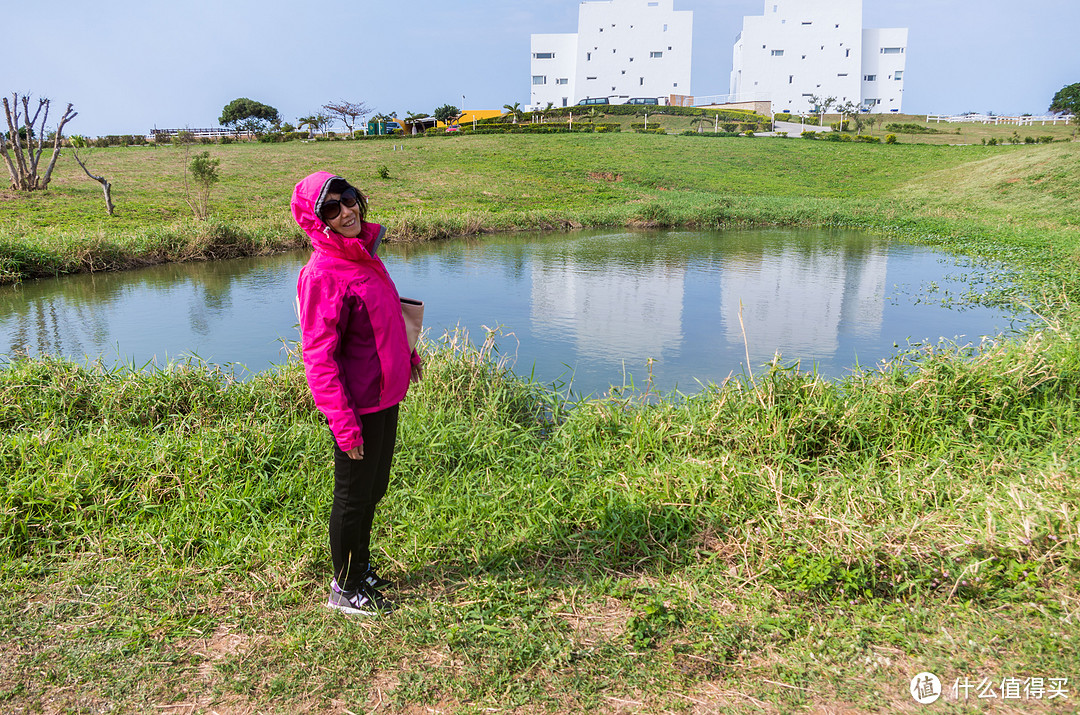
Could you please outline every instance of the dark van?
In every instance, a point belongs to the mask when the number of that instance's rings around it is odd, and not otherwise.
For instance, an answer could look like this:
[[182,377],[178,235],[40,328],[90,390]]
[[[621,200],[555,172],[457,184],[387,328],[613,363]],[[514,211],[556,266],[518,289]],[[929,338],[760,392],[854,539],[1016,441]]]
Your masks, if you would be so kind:
[[659,102],[657,98],[647,97],[642,98],[632,98],[628,100],[625,104],[630,105],[659,105]]
[[609,98],[605,97],[597,97],[595,98],[590,98],[581,100],[576,104],[581,105],[606,105],[610,104]]

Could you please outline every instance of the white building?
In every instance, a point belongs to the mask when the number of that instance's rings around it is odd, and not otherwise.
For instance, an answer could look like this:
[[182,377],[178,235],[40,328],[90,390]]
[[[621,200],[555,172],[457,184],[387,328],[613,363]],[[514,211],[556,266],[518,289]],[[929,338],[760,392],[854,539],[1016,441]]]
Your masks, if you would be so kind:
[[674,11],[673,0],[586,0],[579,5],[578,33],[531,34],[531,106],[544,108],[549,102],[557,107],[570,106],[583,99],[608,97],[614,105],[633,98],[655,98],[665,105],[671,94],[689,94],[691,69],[692,11]]
[[772,112],[808,113],[812,110],[810,97],[834,98],[840,105],[850,101],[875,113],[901,112],[908,28],[866,29],[862,28],[862,0],[765,0],[765,15],[744,17],[743,29],[734,46],[730,85],[731,101],[772,101]]

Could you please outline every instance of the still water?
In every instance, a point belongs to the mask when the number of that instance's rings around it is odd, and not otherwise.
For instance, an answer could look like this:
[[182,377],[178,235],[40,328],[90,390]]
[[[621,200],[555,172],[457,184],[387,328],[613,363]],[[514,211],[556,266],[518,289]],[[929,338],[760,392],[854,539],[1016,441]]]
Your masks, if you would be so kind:
[[[986,307],[945,305],[938,298],[966,293],[966,272],[952,256],[858,232],[810,230],[754,230],[750,231],[584,231],[565,234],[519,234],[421,244],[383,246],[381,253],[402,295],[423,299],[431,339],[460,326],[476,344],[482,342],[488,328],[500,330],[497,346],[517,373],[582,394],[602,394],[612,385],[643,385],[651,372],[654,389],[688,391],[745,371],[747,352],[753,371],[780,353],[784,363],[796,361],[827,376],[841,376],[857,364],[873,366],[910,342],[943,339],[974,343],[1017,327],[1017,316]],[[296,253],[266,258],[163,266],[128,272],[76,276],[0,288],[0,354],[51,354],[141,365],[194,356],[247,373],[284,362],[283,341],[297,339],[293,302],[296,276],[308,254]]]

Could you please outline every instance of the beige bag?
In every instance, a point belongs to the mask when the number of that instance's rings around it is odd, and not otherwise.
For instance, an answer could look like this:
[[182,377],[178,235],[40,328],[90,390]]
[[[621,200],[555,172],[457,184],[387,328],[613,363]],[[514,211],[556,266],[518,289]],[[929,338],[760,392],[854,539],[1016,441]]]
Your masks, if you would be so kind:
[[424,304],[422,301],[414,299],[402,297],[401,300],[402,312],[405,323],[410,349],[415,350],[423,326]]

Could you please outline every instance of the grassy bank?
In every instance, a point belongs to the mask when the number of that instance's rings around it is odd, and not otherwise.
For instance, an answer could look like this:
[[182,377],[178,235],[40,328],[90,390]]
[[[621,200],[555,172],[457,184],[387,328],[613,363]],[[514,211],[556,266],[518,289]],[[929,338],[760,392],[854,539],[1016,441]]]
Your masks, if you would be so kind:
[[[1004,712],[1068,711],[1076,701],[1080,570],[1078,460],[1080,362],[1073,332],[1057,324],[1021,342],[1000,346],[976,358],[931,350],[910,356],[918,370],[895,368],[833,384],[779,370],[676,401],[645,407],[620,397],[573,406],[516,380],[452,336],[429,348],[427,381],[405,403],[395,481],[375,533],[384,572],[394,576],[403,609],[386,619],[346,619],[322,608],[328,569],[324,532],[329,492],[328,437],[295,364],[241,384],[199,366],[152,373],[109,372],[46,359],[19,361],[1,372],[0,533],[4,657],[0,662],[0,703],[10,712],[326,712],[519,711],[684,712],[901,711],[910,709],[909,680],[926,669],[951,686],[955,679],[1070,677],[1070,698],[1005,702]],[[940,711],[980,711],[982,703],[947,701]]]
[[1078,254],[1079,144],[1001,146],[861,145],[789,140],[616,134],[612,135],[479,136],[301,144],[213,146],[209,151],[221,161],[222,180],[212,199],[213,217],[205,223],[193,221],[184,199],[185,149],[136,147],[97,150],[89,159],[95,171],[112,179],[118,215],[104,216],[99,187],[64,156],[49,192],[0,198],[0,282],[66,272],[120,268],[154,262],[253,254],[296,247],[304,241],[288,215],[288,198],[296,179],[324,167],[351,177],[370,194],[373,219],[389,226],[393,240],[420,240],[501,230],[612,226],[836,225],[895,232],[917,240],[960,240],[968,250],[996,255],[1006,243],[1039,253],[1050,246],[1072,259]]

